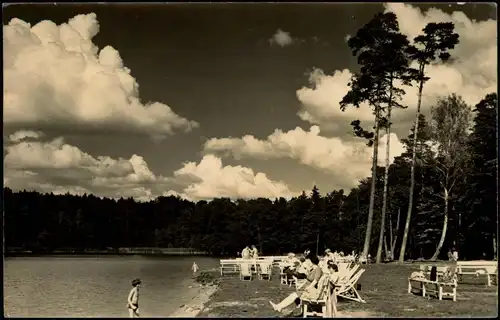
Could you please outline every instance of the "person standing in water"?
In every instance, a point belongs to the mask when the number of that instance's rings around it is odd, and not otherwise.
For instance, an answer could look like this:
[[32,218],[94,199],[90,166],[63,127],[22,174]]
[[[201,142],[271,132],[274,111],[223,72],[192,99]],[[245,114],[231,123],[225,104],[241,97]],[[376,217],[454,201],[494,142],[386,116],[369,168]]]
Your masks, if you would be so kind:
[[136,278],[137,279],[132,280],[132,288],[128,296],[128,301],[127,306],[129,310],[130,319],[131,318],[139,318],[139,289],[141,282],[142,284],[141,280]]
[[198,265],[197,265],[195,261],[192,266],[193,273],[196,274],[199,269]]

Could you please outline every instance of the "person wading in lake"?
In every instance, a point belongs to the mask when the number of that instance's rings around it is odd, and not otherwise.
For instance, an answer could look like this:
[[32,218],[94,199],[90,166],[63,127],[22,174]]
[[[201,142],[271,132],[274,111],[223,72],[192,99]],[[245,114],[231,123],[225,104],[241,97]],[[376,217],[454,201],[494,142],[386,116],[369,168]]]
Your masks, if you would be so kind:
[[192,270],[195,275],[199,269],[198,265],[197,265],[195,261],[192,266]]
[[132,282],[133,287],[130,292],[128,296],[128,302],[127,306],[129,310],[130,319],[131,318],[138,318],[139,316],[139,288],[141,283],[142,283],[140,279],[136,279],[132,280]]

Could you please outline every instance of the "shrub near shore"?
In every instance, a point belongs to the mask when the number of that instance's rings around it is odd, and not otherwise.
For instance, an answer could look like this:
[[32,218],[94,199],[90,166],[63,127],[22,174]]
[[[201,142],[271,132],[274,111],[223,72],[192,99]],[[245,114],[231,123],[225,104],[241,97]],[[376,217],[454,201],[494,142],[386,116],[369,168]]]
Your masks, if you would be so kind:
[[215,286],[219,285],[220,281],[220,275],[219,271],[215,270],[204,270],[194,277],[194,281],[201,284],[202,285],[211,285]]

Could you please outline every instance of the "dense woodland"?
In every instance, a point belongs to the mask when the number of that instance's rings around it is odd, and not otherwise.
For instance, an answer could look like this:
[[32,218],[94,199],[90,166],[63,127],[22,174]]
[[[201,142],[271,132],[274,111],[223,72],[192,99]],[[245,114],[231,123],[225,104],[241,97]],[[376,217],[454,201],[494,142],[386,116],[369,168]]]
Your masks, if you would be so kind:
[[[195,203],[175,197],[159,197],[153,201],[142,203],[129,199],[101,199],[92,195],[83,196],[43,194],[32,191],[13,192],[9,189],[4,189],[5,223],[5,247],[23,247],[28,249],[95,248],[138,246],[167,247],[191,247],[217,254],[225,253],[234,255],[248,244],[256,244],[265,255],[310,249],[314,252],[318,239],[319,251],[327,247],[346,252],[359,251],[363,245],[370,191],[370,177],[349,192],[340,189],[322,195],[316,188],[288,201],[282,198],[273,200],[266,199],[244,200],[217,199]],[[493,257],[497,226],[496,167],[497,152],[496,131],[496,95],[491,95],[475,107],[474,129],[468,137],[472,153],[470,170],[457,181],[457,191],[450,201],[449,223],[445,248],[449,248],[455,242],[463,258]],[[420,162],[417,168],[415,214],[411,223],[407,258],[428,258],[433,254],[441,233],[443,221],[443,207],[436,170]],[[395,159],[389,170],[389,200],[387,226],[392,225],[396,251],[402,235],[408,196],[411,152],[407,152]],[[379,230],[384,168],[378,167],[377,189],[373,231]],[[421,115],[420,140],[427,137],[425,117]],[[371,255],[375,255],[378,238],[372,236]],[[413,142],[411,133],[404,141],[410,150]],[[400,227],[396,230],[398,211],[400,215]]]
[[[390,132],[392,107],[397,112],[409,112],[397,101],[406,92],[393,81],[399,78],[401,86],[416,84],[419,88],[418,120],[403,141],[407,150],[390,164],[383,167],[375,166],[371,177],[364,178],[353,190],[313,190],[293,199],[217,199],[193,202],[174,197],[160,197],[149,202],[137,202],[132,199],[104,199],[91,195],[84,196],[43,194],[33,191],[14,192],[4,188],[5,228],[5,246],[37,251],[51,251],[57,249],[99,249],[125,247],[189,247],[219,255],[234,255],[245,246],[255,244],[265,256],[307,249],[322,251],[326,248],[346,252],[366,250],[372,256],[384,254],[387,258],[446,258],[447,249],[457,247],[461,259],[496,258],[498,218],[497,209],[497,93],[490,94],[473,106],[467,105],[459,95],[444,96],[436,103],[427,119],[420,111],[421,97],[426,80],[424,67],[437,59],[445,61],[451,56],[446,52],[459,42],[451,23],[430,24],[423,30],[424,34],[414,39],[414,47],[399,31],[395,16],[390,13],[377,15],[348,42],[361,67],[361,71],[352,78],[351,89],[341,103],[343,108],[349,105],[356,107],[367,100],[374,109],[375,131],[363,129],[359,121],[353,121],[354,133],[373,145],[375,162],[379,131]],[[410,61],[418,61],[419,70],[409,69]],[[391,61],[387,63],[374,63],[374,61]],[[381,48],[382,41],[390,41]]]

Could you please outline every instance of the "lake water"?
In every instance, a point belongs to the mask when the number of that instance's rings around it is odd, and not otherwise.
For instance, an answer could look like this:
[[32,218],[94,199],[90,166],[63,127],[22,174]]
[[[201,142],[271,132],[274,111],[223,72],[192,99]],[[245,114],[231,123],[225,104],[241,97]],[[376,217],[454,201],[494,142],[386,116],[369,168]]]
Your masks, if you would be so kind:
[[188,304],[194,291],[188,288],[193,284],[191,266],[195,260],[201,270],[217,267],[220,261],[206,257],[164,257],[130,256],[45,256],[42,257],[18,257],[6,258],[4,262],[4,311],[6,316],[73,317],[128,317],[128,311],[126,307],[128,294],[131,288],[131,279],[140,278],[142,282],[140,297],[141,317],[166,317],[183,304]]

